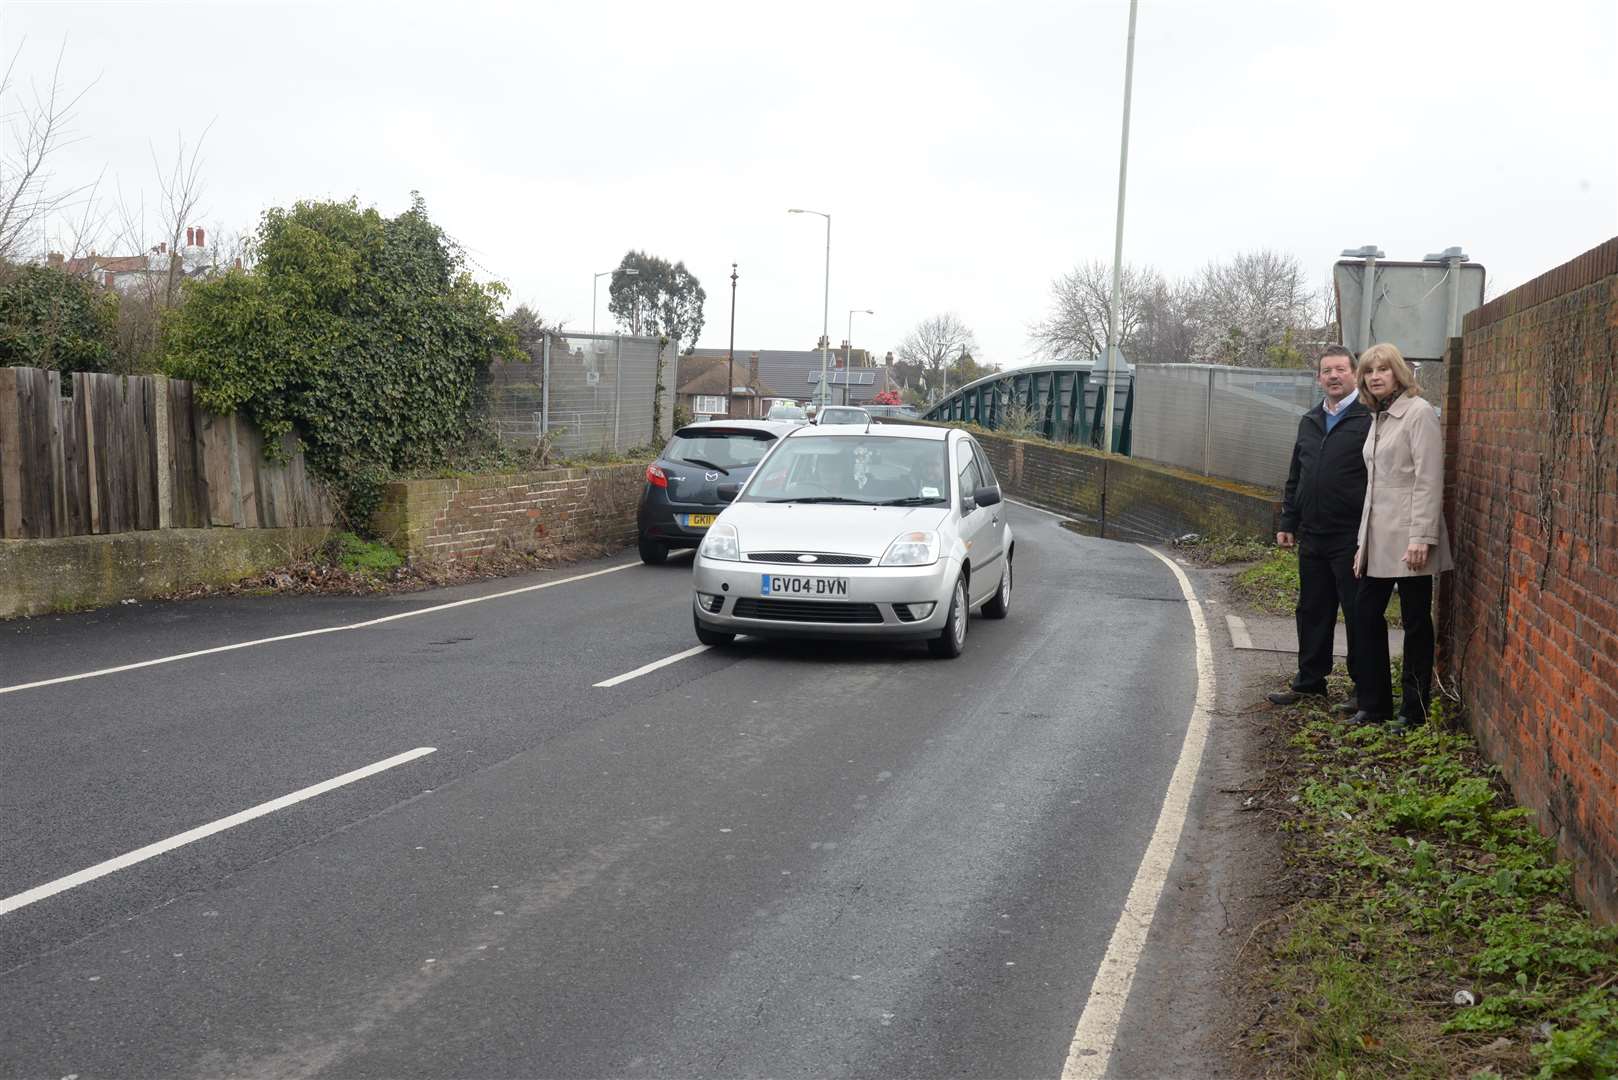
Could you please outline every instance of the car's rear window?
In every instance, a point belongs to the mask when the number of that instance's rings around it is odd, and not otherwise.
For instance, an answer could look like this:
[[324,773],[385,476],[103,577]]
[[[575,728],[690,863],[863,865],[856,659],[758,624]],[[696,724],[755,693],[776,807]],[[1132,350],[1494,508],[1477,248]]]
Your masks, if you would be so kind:
[[775,436],[769,432],[753,430],[695,429],[688,428],[680,431],[673,437],[663,452],[663,459],[725,469],[754,466],[763,458],[775,440]]

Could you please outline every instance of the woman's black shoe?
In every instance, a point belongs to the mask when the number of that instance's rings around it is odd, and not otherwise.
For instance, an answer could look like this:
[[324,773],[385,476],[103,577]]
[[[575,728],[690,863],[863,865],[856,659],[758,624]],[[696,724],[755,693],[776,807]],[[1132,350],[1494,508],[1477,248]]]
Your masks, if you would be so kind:
[[1387,717],[1374,715],[1361,710],[1356,712],[1344,722],[1350,726],[1380,725],[1389,723]]

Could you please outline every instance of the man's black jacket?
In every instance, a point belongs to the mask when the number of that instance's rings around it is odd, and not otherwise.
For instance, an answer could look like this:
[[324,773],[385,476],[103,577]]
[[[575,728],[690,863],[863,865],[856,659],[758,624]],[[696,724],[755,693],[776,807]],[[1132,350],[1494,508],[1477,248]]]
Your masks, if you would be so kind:
[[1318,538],[1345,539],[1352,542],[1358,531],[1367,484],[1367,474],[1362,455],[1363,444],[1371,428],[1371,415],[1363,404],[1356,399],[1328,434],[1323,402],[1302,415],[1284,494],[1280,531]]

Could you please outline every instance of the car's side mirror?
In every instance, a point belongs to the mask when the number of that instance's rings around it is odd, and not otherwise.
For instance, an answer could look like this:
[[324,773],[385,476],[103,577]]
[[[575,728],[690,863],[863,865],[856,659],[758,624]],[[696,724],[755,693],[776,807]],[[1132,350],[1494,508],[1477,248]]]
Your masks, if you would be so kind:
[[972,499],[976,506],[981,507],[996,505],[1002,502],[1002,495],[998,485],[988,485],[977,488],[973,494]]
[[722,483],[717,486],[717,495],[720,500],[727,503],[733,502],[740,492],[742,485],[739,483]]

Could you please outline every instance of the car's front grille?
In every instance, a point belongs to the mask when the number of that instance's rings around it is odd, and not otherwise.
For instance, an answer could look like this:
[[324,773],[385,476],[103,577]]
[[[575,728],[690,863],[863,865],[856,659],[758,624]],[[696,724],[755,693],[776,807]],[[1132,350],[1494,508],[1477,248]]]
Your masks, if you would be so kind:
[[883,619],[876,604],[866,603],[806,601],[747,598],[738,598],[733,609],[734,617],[796,622],[855,624],[883,623]]
[[813,555],[813,562],[805,565],[869,565],[874,560],[870,557],[840,554],[827,554],[815,552],[781,551],[777,552],[759,552],[749,553],[747,557],[750,561],[772,563],[800,564],[802,555]]

